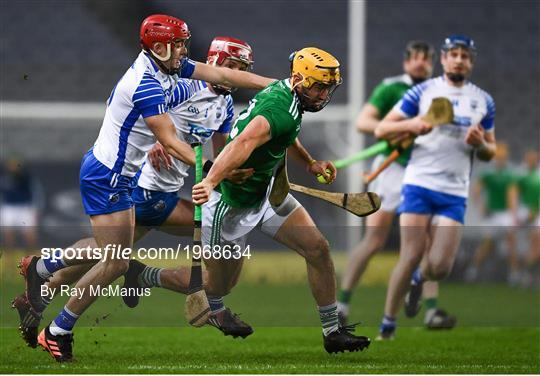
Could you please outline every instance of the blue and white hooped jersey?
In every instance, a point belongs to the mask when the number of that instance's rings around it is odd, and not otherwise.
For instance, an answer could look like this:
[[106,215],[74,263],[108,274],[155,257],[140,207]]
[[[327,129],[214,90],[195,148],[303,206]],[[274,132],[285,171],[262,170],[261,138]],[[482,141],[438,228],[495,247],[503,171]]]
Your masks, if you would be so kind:
[[401,101],[396,104],[395,108],[405,116],[410,117],[426,114],[433,99],[437,97],[446,97],[453,103],[454,118],[452,123],[435,127],[429,134],[419,136],[415,140],[413,150],[405,172],[403,183],[420,186],[432,190],[467,198],[469,189],[470,177],[474,152],[473,148],[464,141],[467,130],[471,125],[480,124],[488,132],[494,132],[495,104],[490,95],[472,83],[467,82],[460,88],[449,85],[442,75],[415,86],[406,92]]
[[[99,135],[94,145],[93,152],[97,160],[109,168],[115,173],[129,177],[134,176],[141,167],[146,157],[147,153],[155,143],[155,137],[145,123],[144,118],[165,113],[174,99],[173,92],[179,79],[177,75],[172,76],[161,72],[155,62],[148,56],[146,52],[142,51],[133,64],[127,71],[114,88],[108,100],[105,115]],[[181,77],[190,78],[195,68],[195,62],[185,58],[180,74]]]
[[[224,133],[229,133],[234,117],[233,101],[231,95],[219,95],[212,92],[205,82],[196,80],[180,80],[174,94],[174,106],[168,111],[177,129],[177,135],[179,139],[189,143],[196,140],[202,144],[206,143],[215,132]],[[154,169],[148,160],[144,165],[138,183],[140,187],[150,190],[165,192],[176,192],[181,188],[190,166],[172,157],[172,164],[169,170],[162,168],[159,172]],[[181,93],[194,93],[186,100],[181,99],[186,96]]]

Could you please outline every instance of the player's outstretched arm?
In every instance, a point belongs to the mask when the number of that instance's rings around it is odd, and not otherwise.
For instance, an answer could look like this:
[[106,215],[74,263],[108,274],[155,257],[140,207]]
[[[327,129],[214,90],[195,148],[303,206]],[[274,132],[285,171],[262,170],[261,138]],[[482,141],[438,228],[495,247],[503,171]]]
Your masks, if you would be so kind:
[[154,134],[167,153],[187,164],[194,166],[195,164],[195,154],[190,145],[178,139],[175,128],[172,121],[167,113],[151,116],[144,119],[148,127]]
[[191,78],[206,81],[214,84],[218,84],[235,88],[244,88],[260,90],[264,88],[276,80],[240,70],[235,70],[224,67],[216,67],[197,62]]
[[208,200],[213,189],[234,170],[239,168],[249,157],[254,149],[271,140],[270,125],[264,117],[259,115],[254,118],[244,129],[241,133],[234,138],[223,150],[214,162],[205,179],[200,183],[193,186],[192,194],[194,203],[200,205],[204,203]]
[[379,109],[370,103],[366,103],[363,107],[359,115],[357,116],[355,124],[357,131],[368,134],[374,134],[375,129],[380,121],[380,116]]
[[402,113],[396,110],[391,110],[386,116],[377,126],[374,133],[377,138],[391,139],[404,132],[408,132],[417,135],[428,133],[432,128],[432,126],[420,117],[409,118],[405,117]]

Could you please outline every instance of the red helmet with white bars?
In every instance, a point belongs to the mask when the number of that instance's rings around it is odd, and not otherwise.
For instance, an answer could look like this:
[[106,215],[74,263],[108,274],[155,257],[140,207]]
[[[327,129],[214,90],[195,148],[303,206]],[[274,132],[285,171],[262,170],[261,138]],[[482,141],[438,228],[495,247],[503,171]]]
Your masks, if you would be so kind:
[[252,68],[253,62],[253,54],[251,46],[244,41],[231,37],[219,36],[214,38],[210,46],[207,57],[207,63],[211,65],[217,65],[219,66],[223,64],[226,58],[242,62],[247,66],[248,70]]
[[[172,16],[160,14],[149,15],[146,19],[143,20],[140,29],[140,42],[143,49],[151,52],[158,59],[162,61],[166,61],[170,59],[171,55],[171,44],[180,39],[185,41],[186,45],[191,35],[188,26],[184,21]],[[162,57],[152,52],[152,48],[155,42],[161,42],[167,46],[167,53],[166,57]]]

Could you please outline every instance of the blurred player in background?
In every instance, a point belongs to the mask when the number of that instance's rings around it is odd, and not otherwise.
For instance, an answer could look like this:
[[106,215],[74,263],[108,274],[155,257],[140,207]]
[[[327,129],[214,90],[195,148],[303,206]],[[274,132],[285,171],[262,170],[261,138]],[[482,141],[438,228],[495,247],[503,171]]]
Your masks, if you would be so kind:
[[[160,144],[156,143],[149,154],[146,162],[140,172],[138,184],[131,196],[135,204],[136,224],[134,243],[152,229],[156,229],[178,236],[193,236],[193,214],[194,208],[192,202],[180,199],[178,193],[187,175],[190,165],[169,156]],[[169,113],[177,131],[177,138],[187,142],[199,141],[203,144],[212,139],[214,157],[223,148],[234,118],[233,100],[230,94],[233,89],[200,81],[180,79],[173,93],[171,107]],[[132,259],[126,277],[125,287],[149,287],[160,286],[187,294],[190,271],[189,267],[164,269],[148,267]],[[225,67],[235,70],[249,71],[253,64],[253,55],[251,47],[244,41],[230,37],[216,37],[211,43],[207,57],[207,65]],[[37,331],[43,312],[33,310],[24,294],[15,299],[13,304],[20,314],[20,328],[23,338],[31,348],[37,346]],[[53,291],[59,291],[60,285],[73,283],[91,268],[93,263],[69,266],[57,271],[46,284]],[[218,323],[218,328],[226,334],[244,334],[250,329],[228,310],[213,319]],[[232,171],[228,178],[237,183],[241,183],[254,172],[249,169]],[[96,248],[97,244],[93,237],[78,241],[77,246]],[[137,306],[139,296],[135,295],[121,296],[129,307]],[[51,302],[52,296],[43,296],[42,301],[43,310]],[[209,170],[211,162],[206,160],[205,171]]]
[[515,171],[508,167],[508,146],[503,143],[498,143],[494,159],[495,164],[494,169],[481,174],[473,189],[473,199],[480,204],[480,210],[484,218],[482,222],[482,229],[484,236],[475,252],[470,266],[465,275],[466,280],[471,282],[477,280],[480,268],[497,244],[500,237],[504,238],[508,256],[509,275],[508,282],[512,285],[519,283],[520,277],[517,244],[518,206]]
[[16,244],[16,234],[19,233],[23,236],[23,242],[25,249],[30,249],[35,248],[37,241],[37,220],[39,215],[39,211],[43,205],[43,191],[40,183],[25,167],[21,160],[12,157],[7,159],[0,171],[0,222],[2,238],[2,245],[3,249],[13,249]]
[[[494,128],[495,104],[491,96],[467,80],[472,70],[476,53],[474,41],[466,36],[453,35],[445,39],[441,53],[441,62],[444,74],[413,87],[405,93],[404,97],[378,125],[374,132],[377,137],[388,138],[407,132],[417,135],[403,181],[401,204],[399,208],[401,241],[400,258],[390,277],[383,319],[380,328],[379,339],[393,339],[396,327],[396,319],[401,303],[406,294],[405,304],[411,312],[419,310],[423,283],[427,280],[441,280],[450,273],[461,239],[473,157],[489,161],[495,153],[495,139]],[[421,117],[426,113],[435,97],[446,97],[453,103],[454,122],[434,128]],[[432,241],[430,247],[425,251],[428,240]]]
[[[360,278],[364,272],[372,256],[383,248],[387,240],[400,198],[401,184],[408,159],[410,155],[411,147],[398,158],[397,162],[392,164],[379,175],[370,188],[381,197],[382,203],[380,210],[366,218],[365,232],[362,240],[358,247],[351,252],[347,261],[345,272],[341,280],[341,286],[338,296],[338,311],[341,324],[347,324],[349,313],[349,304],[354,290]],[[412,41],[407,44],[404,55],[403,66],[404,74],[384,79],[374,90],[368,102],[364,106],[356,121],[356,130],[372,135],[378,123],[402,97],[404,93],[414,85],[422,82],[431,77],[433,69],[434,48],[426,42],[420,41]],[[425,317],[425,323],[428,328],[450,328],[455,325],[456,319],[437,307],[438,282],[426,282],[423,292],[427,311]],[[373,162],[372,170],[376,170],[391,150],[376,157]]]
[[[336,168],[330,161],[316,161],[300,143],[297,137],[300,130],[303,112],[319,112],[330,100],[334,91],[342,82],[337,59],[319,48],[309,47],[291,54],[291,78],[276,82],[257,94],[250,102],[249,107],[241,113],[231,131],[227,145],[217,159],[205,179],[193,187],[193,199],[196,204],[207,203],[203,209],[203,223],[212,223],[212,227],[203,225],[203,245],[235,246],[245,250],[248,235],[256,227],[280,243],[297,252],[305,258],[309,284],[317,305],[322,325],[324,346],[327,352],[357,351],[369,346],[370,340],[366,337],[356,336],[351,333],[353,327],[340,327],[338,322],[335,273],[328,242],[320,232],[307,212],[290,193],[279,206],[273,207],[269,200],[270,188],[274,169],[282,163],[287,156],[287,149],[312,175],[322,174],[329,183],[336,177]],[[215,270],[221,273],[221,281],[211,282],[206,287],[207,296],[217,300],[228,294],[236,283],[244,260],[234,260],[212,259],[207,262],[209,273]],[[255,172],[243,185],[235,185],[223,180],[227,173],[236,168],[255,168]],[[212,192],[219,184],[222,195]]]
[[524,154],[524,161],[526,169],[526,173],[517,179],[517,188],[521,205],[525,210],[524,223],[529,231],[529,246],[524,260],[525,268],[522,282],[525,287],[531,286],[535,280],[535,276],[538,277],[538,271],[537,269],[540,264],[540,178],[539,151],[530,149]]
[[[164,15],[153,15],[146,18],[141,25],[140,31],[141,53],[114,88],[107,102],[105,117],[98,137],[92,149],[84,156],[80,173],[80,184],[83,206],[90,217],[94,238],[102,250],[112,245],[118,249],[132,248],[135,228],[135,212],[131,193],[136,184],[136,174],[142,166],[148,153],[157,139],[170,155],[194,166],[194,153],[188,144],[178,139],[176,129],[168,113],[173,100],[172,95],[179,78],[192,78],[231,87],[263,88],[274,80],[249,73],[197,63],[187,58],[189,40],[191,36],[186,23],[175,17]],[[129,259],[116,255],[96,264],[77,282],[76,287],[85,292],[80,296],[72,296],[62,311],[39,335],[37,342],[58,361],[70,361],[72,357],[73,328],[78,318],[98,297],[90,295],[90,286],[106,287],[128,269]],[[21,269],[26,281],[26,295],[33,309],[42,312],[41,286],[53,273],[71,264],[81,264],[85,261],[61,259],[57,262],[29,255],[21,263]]]

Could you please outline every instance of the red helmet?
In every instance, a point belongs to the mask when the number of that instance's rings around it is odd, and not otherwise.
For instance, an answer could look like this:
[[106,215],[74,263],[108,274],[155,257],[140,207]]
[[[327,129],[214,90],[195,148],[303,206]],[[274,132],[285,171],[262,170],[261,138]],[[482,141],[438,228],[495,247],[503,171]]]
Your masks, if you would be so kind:
[[249,70],[252,68],[253,62],[253,54],[252,49],[249,44],[244,41],[235,38],[219,36],[214,38],[208,51],[207,59],[207,63],[213,65],[222,65],[226,58],[239,61],[246,64]]
[[185,22],[175,17],[159,14],[155,14],[147,17],[142,23],[140,29],[140,42],[143,49],[150,51],[154,43],[159,42],[163,43],[167,45],[177,39],[189,39],[191,35],[187,25]]

